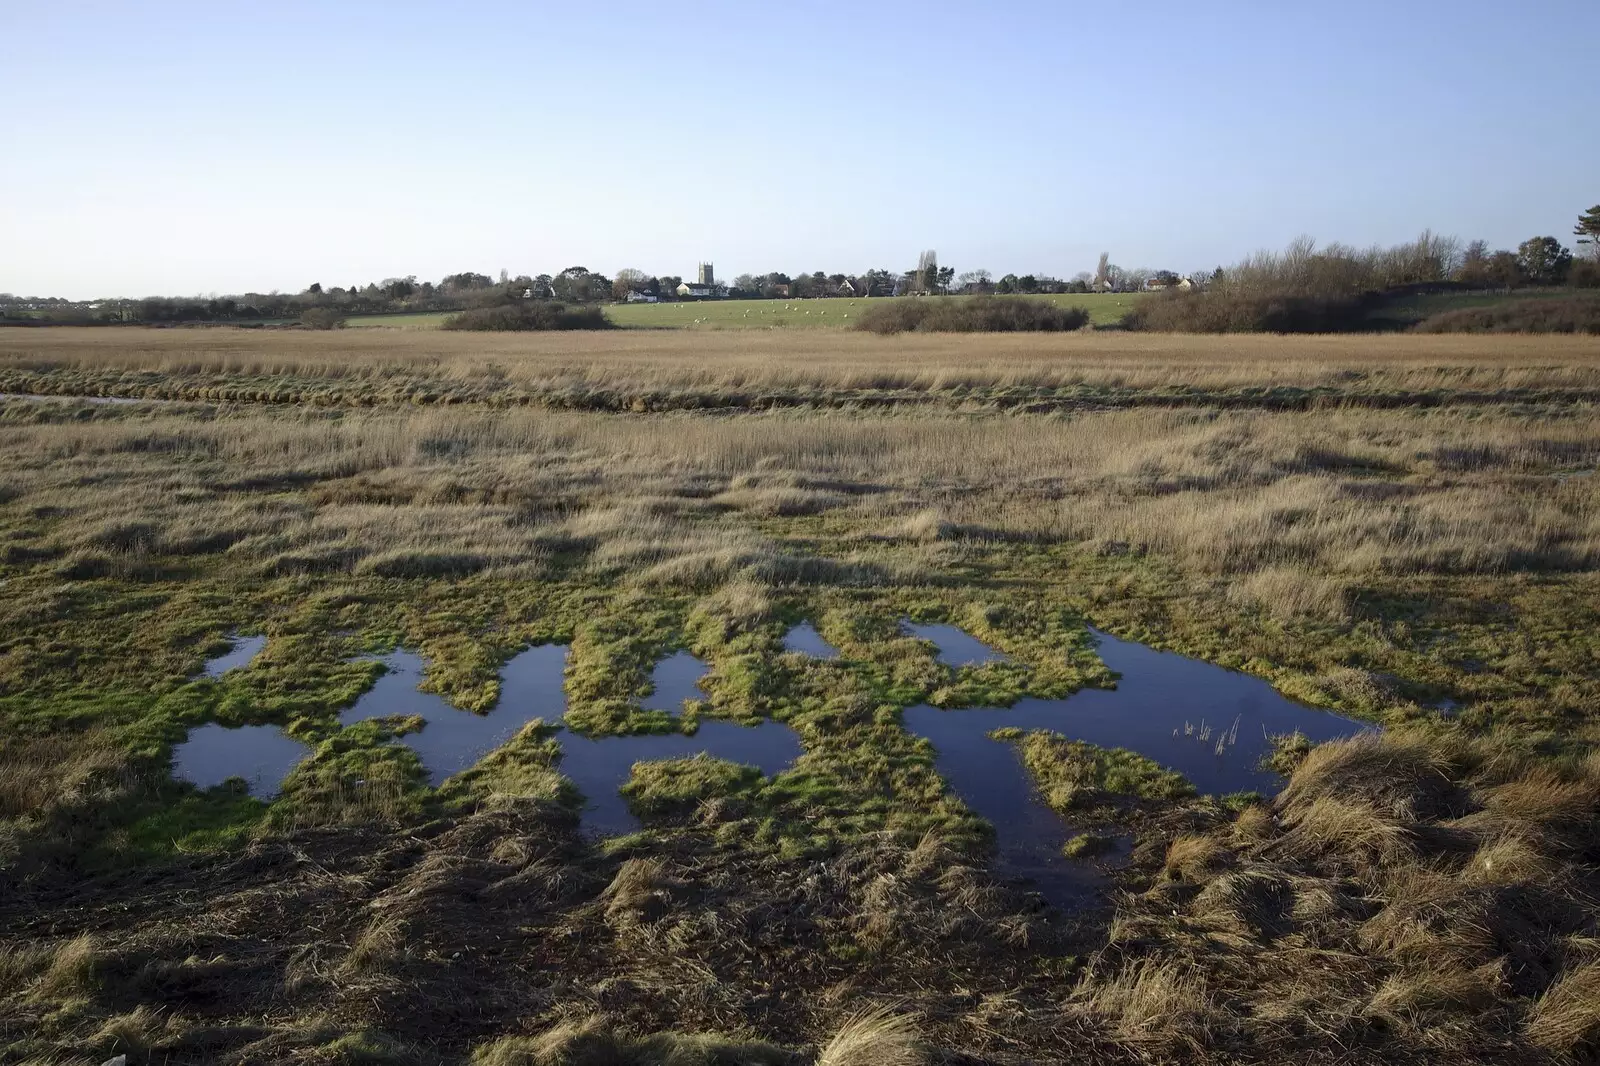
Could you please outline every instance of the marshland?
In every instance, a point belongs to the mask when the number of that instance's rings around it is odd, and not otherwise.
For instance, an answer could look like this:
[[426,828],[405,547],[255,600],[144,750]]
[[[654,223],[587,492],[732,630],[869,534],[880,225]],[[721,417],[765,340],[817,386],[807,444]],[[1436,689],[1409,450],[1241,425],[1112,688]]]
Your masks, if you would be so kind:
[[1184,336],[1148,333],[880,336],[849,331],[501,333],[0,329],[0,1058],[36,1062],[690,1063],[1581,1061],[1600,1049],[1600,339],[1503,335]]

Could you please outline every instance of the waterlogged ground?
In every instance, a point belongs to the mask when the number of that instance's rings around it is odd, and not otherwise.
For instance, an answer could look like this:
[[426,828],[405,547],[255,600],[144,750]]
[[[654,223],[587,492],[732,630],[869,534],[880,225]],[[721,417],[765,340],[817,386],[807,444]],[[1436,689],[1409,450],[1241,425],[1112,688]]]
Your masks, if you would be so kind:
[[[1282,780],[1264,766],[1275,739],[1297,733],[1315,742],[1352,735],[1363,727],[1354,721],[1291,701],[1259,679],[1092,630],[1097,655],[1118,676],[1115,689],[1087,688],[1063,699],[1022,698],[1009,707],[940,708],[924,703],[904,709],[900,721],[907,731],[932,743],[937,771],[947,786],[994,829],[997,871],[1030,883],[1059,905],[1083,903],[1104,885],[1093,865],[1063,856],[1063,847],[1082,829],[1047,804],[1016,749],[1017,733],[1040,730],[1103,748],[1125,748],[1180,774],[1202,794],[1275,791]],[[547,644],[520,651],[501,668],[496,705],[481,713],[463,710],[424,688],[427,661],[413,652],[397,651],[382,656],[383,675],[337,718],[341,727],[376,720],[389,725],[396,742],[416,753],[430,785],[438,787],[512,741],[530,722],[541,720],[554,728],[566,717],[567,645]],[[637,832],[642,824],[621,793],[638,764],[702,756],[752,768],[768,779],[790,768],[802,754],[801,737],[781,722],[740,723],[702,717],[689,724],[692,731],[592,737],[564,730],[554,733],[560,748],[559,769],[582,796],[582,828],[597,837]],[[271,800],[289,774],[314,752],[276,726],[207,724],[193,729],[173,750],[173,774],[203,789],[239,777],[253,796]],[[681,716],[687,701],[709,697],[701,685],[712,665],[682,649],[655,663],[641,708]],[[936,661],[955,670],[1009,661],[1007,656],[954,625],[906,622],[901,630],[936,647]],[[808,621],[783,633],[781,649],[829,663],[841,655]],[[234,638],[231,652],[206,662],[205,676],[217,678],[252,661],[265,648],[265,637]],[[1132,839],[1127,833],[1111,833],[1096,850],[1101,863],[1125,855]]]
[[229,640],[230,647],[227,652],[207,660],[202,671],[204,676],[211,678],[219,678],[231,670],[248,667],[266,646],[267,638],[263,635],[242,636],[230,635]]
[[[804,1064],[857,1009],[910,1009],[935,1062],[1577,1062],[1600,1042],[1595,1002],[1596,649],[1594,360],[1524,338],[1497,340],[1463,363],[1453,341],[1144,340],[1110,361],[1048,341],[916,339],[893,367],[869,359],[897,342],[844,334],[833,353],[799,352],[760,332],[725,350],[707,333],[662,362],[657,335],[508,342],[441,334],[420,348],[402,336],[257,340],[219,331],[97,332],[65,363],[44,331],[29,331],[5,370],[5,391],[185,400],[181,405],[0,401],[0,1060],[70,1063],[382,1062],[442,1066],[529,1059],[527,1040],[568,1022],[617,1059],[656,1063],[647,1034],[739,1032],[797,1049]],[[1362,722],[1382,733],[1274,755],[1293,787],[1256,766],[1267,732],[1341,737]],[[573,348],[624,344],[600,363]],[[365,350],[329,361],[318,345]]]

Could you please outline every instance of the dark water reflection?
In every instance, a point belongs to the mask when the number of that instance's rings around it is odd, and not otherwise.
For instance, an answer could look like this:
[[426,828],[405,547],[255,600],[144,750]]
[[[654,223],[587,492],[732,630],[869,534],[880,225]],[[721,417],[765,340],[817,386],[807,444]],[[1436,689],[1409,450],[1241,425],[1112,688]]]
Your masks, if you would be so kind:
[[793,626],[785,635],[783,641],[784,650],[788,652],[797,652],[821,660],[833,660],[839,657],[839,651],[825,640],[814,626],[808,621]]
[[207,660],[203,669],[203,676],[210,678],[218,678],[230,670],[248,666],[265,647],[267,642],[267,637],[263,635],[242,636],[229,635],[231,646],[229,651],[217,657]]
[[172,754],[173,776],[203,789],[212,788],[236,777],[244,779],[252,796],[267,800],[276,795],[283,780],[294,767],[312,754],[310,747],[288,736],[276,725],[250,725],[229,728],[217,723],[210,723],[190,730],[186,740],[174,746]]
[[418,716],[427,723],[424,728],[398,739],[416,752],[428,775],[429,783],[436,786],[449,777],[474,765],[485,755],[509,741],[528,722],[539,717],[555,725],[567,709],[562,685],[567,653],[566,645],[539,645],[519,653],[502,669],[500,698],[487,715],[459,709],[436,694],[419,691],[426,665],[420,655],[400,650],[382,658],[388,669],[356,703],[338,716],[341,726],[378,717]]
[[[971,809],[995,825],[1001,871],[1030,879],[1055,902],[1068,903],[1095,892],[1101,876],[1095,863],[1061,858],[1059,849],[1074,831],[1045,804],[1021,764],[1016,745],[987,738],[987,731],[1002,726],[1050,730],[1097,745],[1129,748],[1183,774],[1203,793],[1276,790],[1281,781],[1259,765],[1271,735],[1300,731],[1315,742],[1351,735],[1363,724],[1293,702],[1258,678],[1097,633],[1099,656],[1121,677],[1116,690],[1085,689],[1064,700],[1024,699],[1012,708],[943,710],[923,704],[903,711],[904,728],[934,744],[938,772]],[[385,656],[388,671],[339,718],[341,726],[377,717],[418,716],[426,725],[398,740],[416,752],[434,786],[478,762],[536,717],[556,726],[567,711],[563,685],[567,647],[544,644],[523,651],[504,665],[498,704],[483,716],[458,709],[437,695],[419,691],[425,661],[405,650]],[[639,826],[618,792],[636,762],[707,754],[757,767],[769,776],[791,765],[801,754],[800,738],[785,725],[769,721],[753,727],[704,718],[696,735],[642,735],[591,739],[562,730],[560,769],[588,799],[583,828],[602,835],[628,832]],[[196,728],[173,752],[174,774],[203,788],[243,776],[255,795],[269,798],[310,749],[270,725],[230,729],[214,724]],[[656,691],[646,705],[680,713],[684,699],[704,696],[698,685],[707,664],[681,651],[659,663],[653,675]],[[1003,658],[954,626],[907,626],[908,631],[939,642],[943,661],[962,664]],[[229,654],[208,664],[208,672],[248,662],[265,638],[243,638]],[[793,629],[785,646],[811,654],[820,637],[810,625]]]
[[800,737],[786,725],[768,721],[752,727],[726,721],[701,718],[696,734],[638,735],[590,739],[565,731],[560,738],[563,754],[559,769],[577,786],[588,802],[582,819],[584,830],[603,836],[632,832],[641,826],[618,791],[629,778],[634,762],[692,757],[701,753],[756,767],[769,777],[789,767],[801,754]]
[[1269,736],[1299,731],[1315,742],[1350,736],[1369,726],[1289,700],[1259,678],[1094,632],[1102,660],[1121,675],[1116,690],[1084,689],[1064,700],[1023,699],[1011,708],[942,709],[923,704],[903,711],[903,727],[934,744],[938,772],[972,810],[995,825],[1000,863],[1020,870],[1041,865],[1041,857],[1056,854],[1072,832],[1043,801],[1023,767],[1015,745],[986,736],[994,728],[1049,729],[1076,740],[1133,750],[1185,775],[1202,794],[1277,790],[1282,779],[1258,765],[1270,749]]
[[984,644],[976,638],[955,626],[943,624],[920,624],[906,621],[901,624],[907,632],[916,637],[933,642],[938,649],[937,660],[946,665],[956,667],[1008,661],[1004,654]]
[[676,716],[683,712],[685,700],[704,700],[708,696],[700,686],[700,682],[710,670],[707,663],[685,650],[680,650],[659,662],[652,671],[651,680],[654,689],[642,702],[643,709],[664,711]]

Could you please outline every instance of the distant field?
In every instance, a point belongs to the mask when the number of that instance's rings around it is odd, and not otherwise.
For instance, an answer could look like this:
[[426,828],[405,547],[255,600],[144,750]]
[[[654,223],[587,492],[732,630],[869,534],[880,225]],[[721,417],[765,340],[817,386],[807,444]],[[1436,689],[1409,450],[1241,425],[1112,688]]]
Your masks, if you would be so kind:
[[[605,309],[608,317],[620,327],[644,329],[840,329],[852,327],[867,306],[914,298],[910,296],[872,299],[744,300],[608,305]],[[1004,298],[1046,301],[1064,306],[1084,307],[1090,311],[1092,325],[1113,325],[1142,298],[1141,294],[1021,296]],[[347,328],[391,328],[421,330],[438,329],[449,312],[360,315],[346,319]]]
[[1398,299],[1384,305],[1375,315],[1385,320],[1413,324],[1434,315],[1446,312],[1520,302],[1529,299],[1582,298],[1586,291],[1573,289],[1530,288],[1511,291],[1468,291],[1429,293]]
[[[717,329],[825,328],[850,328],[869,306],[917,297],[883,297],[871,299],[736,300],[607,306],[606,311],[611,320],[626,328]],[[1108,295],[1054,295],[1004,297],[1008,299],[1036,300],[1089,309],[1093,325],[1113,325],[1141,298],[1141,294],[1116,294]]]
[[410,313],[359,315],[346,319],[346,328],[373,328],[377,327],[405,329],[428,330],[440,328],[443,322],[453,312],[426,312],[422,313]]

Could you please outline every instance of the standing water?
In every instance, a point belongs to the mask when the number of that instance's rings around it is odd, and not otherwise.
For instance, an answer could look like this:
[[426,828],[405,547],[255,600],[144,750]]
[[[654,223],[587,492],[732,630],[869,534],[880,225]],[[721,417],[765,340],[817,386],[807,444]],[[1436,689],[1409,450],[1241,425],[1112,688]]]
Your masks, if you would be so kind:
[[1186,776],[1202,794],[1276,790],[1282,779],[1259,765],[1270,750],[1269,736],[1299,731],[1315,742],[1349,736],[1366,728],[1363,724],[1289,700],[1261,679],[1171,653],[1162,652],[1093,631],[1105,665],[1122,675],[1115,690],[1086,689],[1062,700],[1024,699],[1010,708],[940,709],[926,704],[908,708],[901,714],[904,728],[934,744],[937,771],[972,810],[995,826],[1000,864],[1020,874],[1039,869],[1043,858],[1057,854],[1071,832],[1043,801],[1021,762],[1015,745],[986,736],[994,728],[1045,729],[1100,746],[1128,748]]
[[652,692],[642,702],[643,709],[665,711],[675,716],[682,713],[686,701],[692,699],[705,699],[707,695],[699,684],[709,671],[709,665],[686,650],[681,650],[657,663],[651,674]]
[[944,624],[920,624],[907,621],[902,623],[905,630],[914,636],[936,644],[938,661],[948,666],[959,667],[1009,661],[1004,654],[991,648],[957,627]]
[[230,728],[217,723],[210,723],[190,730],[186,740],[174,746],[172,754],[173,773],[176,778],[190,782],[202,789],[214,787],[232,778],[244,778],[250,795],[264,799],[274,797],[287,774],[312,753],[308,746],[288,736],[276,725],[249,725]]
[[474,765],[486,754],[508,742],[527,722],[540,717],[554,724],[566,713],[562,684],[567,651],[566,645],[540,645],[519,653],[503,667],[501,696],[491,712],[478,714],[455,707],[436,694],[419,691],[426,663],[414,653],[399,650],[383,658],[388,670],[356,703],[338,716],[341,726],[375,718],[418,716],[427,725],[398,739],[416,752],[428,774],[430,784],[436,786],[450,776]]
[[603,836],[635,831],[640,824],[618,791],[629,778],[634,762],[692,757],[702,753],[759,768],[764,775],[771,776],[792,764],[802,754],[799,736],[785,724],[768,721],[752,727],[726,721],[701,718],[696,734],[632,735],[590,739],[567,732],[561,738],[563,755],[558,769],[572,781],[587,800],[582,823],[587,831]]
[[839,650],[828,643],[811,623],[803,622],[792,627],[783,637],[783,647],[786,652],[800,653],[820,660],[833,660],[839,657]]
[[229,651],[217,657],[207,660],[203,669],[203,676],[216,679],[231,670],[248,666],[265,647],[268,638],[263,635],[241,636],[231,633],[228,638],[231,644]]

